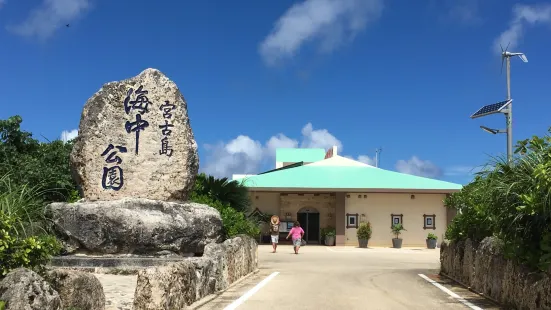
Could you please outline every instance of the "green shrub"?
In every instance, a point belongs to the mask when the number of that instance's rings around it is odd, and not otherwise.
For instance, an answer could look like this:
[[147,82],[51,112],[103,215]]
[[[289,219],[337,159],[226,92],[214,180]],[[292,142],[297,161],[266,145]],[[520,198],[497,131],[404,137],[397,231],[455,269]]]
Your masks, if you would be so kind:
[[435,234],[431,233],[430,232],[427,236],[427,239],[433,240],[437,240],[438,238]]
[[445,234],[445,238],[449,240],[457,240],[455,241],[470,239],[476,242],[479,242],[486,237],[492,236],[493,226],[493,215],[488,213],[487,202],[489,193],[488,188],[490,186],[489,181],[478,174],[473,182],[467,185],[459,193],[454,193],[446,198],[445,205],[457,209],[457,214],[448,228]]
[[50,259],[54,255],[58,254],[61,250],[61,246],[55,237],[48,235],[44,235],[21,237],[15,229],[16,219],[0,211],[0,263],[0,277],[4,276],[13,269],[20,267],[26,267],[37,271],[41,271],[43,267]]
[[5,302],[0,300],[0,310],[5,310]]
[[357,238],[361,240],[368,240],[371,238],[372,232],[372,228],[370,222],[362,222],[364,223],[360,223],[358,228],[357,231]]
[[503,158],[492,159],[489,168],[480,173],[473,182],[466,186],[458,193],[452,195],[446,199],[446,205],[456,209],[458,213],[446,232],[446,238],[453,240],[463,240],[468,238],[479,241],[488,236],[494,236],[500,239],[503,243],[506,256],[535,269],[546,270],[551,266],[551,137],[549,135],[542,137],[534,137],[521,141],[517,144],[516,155],[512,163]]
[[397,239],[401,233],[401,232],[405,230],[405,228],[401,225],[403,224],[394,224],[391,228],[392,235],[393,233],[396,239]]
[[224,228],[225,238],[231,238],[240,234],[246,234],[256,239],[260,234],[260,229],[258,223],[255,221],[247,218],[243,212],[238,211],[230,206],[219,201],[214,200],[210,197],[206,195],[196,195],[194,192],[189,199],[194,202],[208,205],[218,210],[221,216]]
[[335,228],[331,227],[327,227],[325,230],[325,236],[329,236],[332,237],[336,236],[336,232]]

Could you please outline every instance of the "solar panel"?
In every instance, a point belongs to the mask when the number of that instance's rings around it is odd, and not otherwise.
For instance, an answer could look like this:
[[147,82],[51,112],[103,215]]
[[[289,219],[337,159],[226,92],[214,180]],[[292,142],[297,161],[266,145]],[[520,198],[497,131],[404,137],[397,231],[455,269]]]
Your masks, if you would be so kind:
[[484,106],[472,115],[471,114],[471,118],[475,118],[484,116],[500,112],[503,109],[513,100],[506,100],[500,102]]

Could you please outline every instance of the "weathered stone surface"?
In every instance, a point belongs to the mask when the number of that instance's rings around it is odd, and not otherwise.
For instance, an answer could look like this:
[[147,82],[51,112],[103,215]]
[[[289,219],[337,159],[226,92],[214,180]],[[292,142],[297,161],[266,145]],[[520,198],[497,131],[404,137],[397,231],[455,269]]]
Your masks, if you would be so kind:
[[55,269],[47,272],[46,279],[59,294],[64,307],[64,308],[68,308],[72,307],[81,310],[101,310],[105,309],[105,297],[102,285],[96,277],[90,273],[68,270]]
[[126,197],[144,198],[167,201],[185,201],[194,184],[199,165],[197,147],[188,117],[187,104],[176,84],[156,69],[147,69],[135,77],[122,81],[107,83],[85,103],[81,118],[78,135],[71,156],[73,174],[81,189],[81,193],[86,200],[114,200]]
[[258,268],[257,249],[256,241],[247,236],[239,236],[218,244],[207,244],[203,257],[197,258],[191,258],[183,262],[177,263],[170,266],[148,268],[139,272],[136,291],[134,299],[134,310],[186,309],[189,305],[202,298],[227,288],[236,281],[254,271]]
[[474,290],[500,302],[505,306],[515,309],[531,309],[536,310],[551,309],[551,274],[544,272],[531,272],[525,267],[505,258],[502,249],[502,242],[495,238],[485,238],[481,243],[477,245],[468,240],[464,242],[443,242],[441,248],[441,272],[469,286]]
[[165,202],[136,198],[128,198],[115,201],[80,202],[74,203],[53,203],[48,206],[48,211],[53,219],[54,227],[59,237],[65,240],[65,244],[70,244],[74,251],[89,254],[154,254],[164,250],[173,252],[177,254],[198,253],[203,253],[205,245],[212,242],[220,242],[222,238],[222,222],[219,212],[215,209],[206,205],[186,202],[186,203]]
[[4,279],[0,283],[0,300],[6,302],[6,310],[62,310],[62,303],[59,294],[41,277],[33,271],[23,268],[19,268],[8,273]]

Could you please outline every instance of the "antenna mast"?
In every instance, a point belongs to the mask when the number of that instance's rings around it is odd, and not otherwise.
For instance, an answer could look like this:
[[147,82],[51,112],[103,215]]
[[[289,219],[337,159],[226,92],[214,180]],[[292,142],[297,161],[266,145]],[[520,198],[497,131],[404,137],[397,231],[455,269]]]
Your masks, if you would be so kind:
[[376,167],[379,167],[379,163],[380,155],[378,155],[382,152],[382,148],[380,147],[376,149],[375,163]]
[[[509,112],[505,115],[506,119],[507,137],[507,159],[510,164],[512,162],[513,146],[512,147],[513,142],[512,137],[512,101],[508,108]],[[507,80],[507,100],[511,100],[511,94],[510,61],[510,56],[507,55],[506,58]]]
[[[524,63],[528,62],[526,56],[522,53],[516,53],[508,52],[508,45],[504,52],[502,48],[502,67],[503,65],[503,60],[506,60],[506,66],[507,96],[507,100],[511,100],[511,70],[510,57],[518,56]],[[507,158],[509,163],[511,163],[513,158],[513,151],[512,128],[512,101],[508,107],[507,111],[505,112],[506,122],[507,144]]]

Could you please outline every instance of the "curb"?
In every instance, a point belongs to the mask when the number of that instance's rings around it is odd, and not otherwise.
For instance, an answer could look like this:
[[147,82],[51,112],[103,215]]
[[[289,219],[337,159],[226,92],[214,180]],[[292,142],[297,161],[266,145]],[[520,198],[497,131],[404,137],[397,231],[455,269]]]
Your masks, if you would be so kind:
[[484,298],[489,300],[493,302],[497,305],[500,306],[504,306],[500,302],[489,296],[479,292],[475,290],[470,286],[465,284],[446,274],[442,272],[440,272],[440,276],[441,275],[459,284],[471,292]]
[[236,281],[231,284],[225,289],[212,294],[208,295],[190,305],[189,304],[187,309],[198,309],[198,308],[203,306],[214,299],[218,297],[226,291],[254,275],[258,274],[260,270],[258,267],[257,269],[242,277]]

